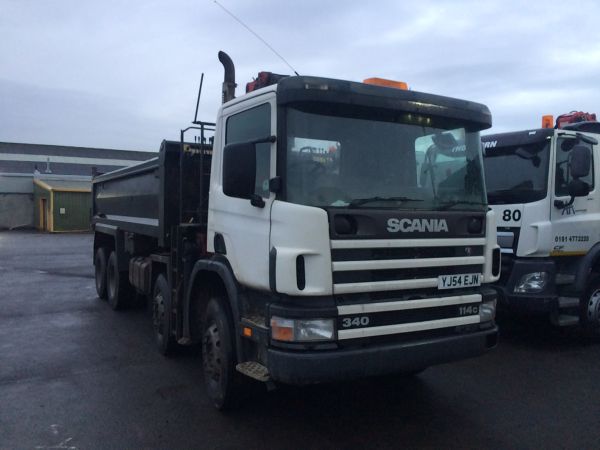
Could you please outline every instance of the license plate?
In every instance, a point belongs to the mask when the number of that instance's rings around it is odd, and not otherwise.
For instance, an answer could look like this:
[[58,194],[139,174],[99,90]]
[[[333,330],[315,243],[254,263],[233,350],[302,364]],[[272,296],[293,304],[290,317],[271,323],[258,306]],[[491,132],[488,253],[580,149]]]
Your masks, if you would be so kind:
[[481,282],[481,274],[473,274],[442,275],[438,276],[438,289],[448,289],[469,287],[476,286],[480,286]]

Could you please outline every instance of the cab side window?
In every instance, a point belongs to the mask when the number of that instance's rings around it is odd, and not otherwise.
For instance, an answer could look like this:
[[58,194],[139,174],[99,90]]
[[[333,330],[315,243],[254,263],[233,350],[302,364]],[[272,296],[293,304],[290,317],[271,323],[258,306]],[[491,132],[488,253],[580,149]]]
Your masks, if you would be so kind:
[[[233,115],[228,118],[226,124],[226,133],[225,144],[253,141],[259,139],[265,138],[271,135],[271,105],[267,103]],[[256,145],[256,177],[255,194],[259,195],[264,198],[268,198],[270,194],[269,190],[270,168],[270,143],[261,143]]]
[[[556,196],[568,196],[568,186],[572,178],[569,164],[571,152],[563,150],[563,147],[568,148],[568,145],[562,146],[565,141],[568,143],[574,141],[571,139],[559,139],[557,144],[555,176],[555,192]],[[583,142],[578,143],[578,145],[584,145],[590,148],[592,155],[592,161],[590,171],[586,177],[582,177],[581,180],[587,183],[590,187],[590,191],[593,190],[594,184],[594,178],[593,149],[591,145]]]

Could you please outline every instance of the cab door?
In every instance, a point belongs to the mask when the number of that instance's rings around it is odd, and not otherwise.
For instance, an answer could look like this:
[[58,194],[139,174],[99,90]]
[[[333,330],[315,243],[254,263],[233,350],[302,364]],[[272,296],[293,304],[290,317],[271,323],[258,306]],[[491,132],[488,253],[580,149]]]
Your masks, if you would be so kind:
[[220,119],[219,135],[215,146],[221,156],[213,158],[211,182],[208,243],[208,248],[226,256],[238,281],[249,288],[269,289],[269,243],[271,206],[275,196],[269,189],[269,179],[275,176],[275,161],[276,143],[266,142],[256,144],[256,180],[254,193],[263,199],[261,206],[253,206],[251,200],[226,196],[223,191],[222,173],[223,150],[228,144],[254,141],[264,139],[275,134],[276,126],[276,107],[274,94],[265,94],[225,108]]
[[[559,132],[553,143],[554,162],[553,167],[553,181],[550,185],[552,190],[551,215],[553,238],[553,256],[573,256],[586,254],[592,243],[597,242],[600,236],[600,232],[594,224],[595,213],[600,211],[598,203],[598,192],[596,188],[599,161],[598,154],[598,147],[580,140],[576,140],[576,134],[572,131]],[[573,179],[570,168],[570,156],[574,144],[588,146],[592,152],[592,162],[588,175],[579,179],[589,184],[590,190],[588,196],[576,197],[571,205],[567,206],[556,205],[557,203],[568,204],[571,198],[568,193],[569,182]]]

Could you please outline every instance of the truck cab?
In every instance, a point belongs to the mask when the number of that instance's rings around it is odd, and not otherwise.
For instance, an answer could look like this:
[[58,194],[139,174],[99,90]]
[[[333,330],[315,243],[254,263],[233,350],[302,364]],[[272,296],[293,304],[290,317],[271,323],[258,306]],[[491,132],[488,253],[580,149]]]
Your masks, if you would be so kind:
[[500,294],[501,303],[514,312],[528,314],[548,315],[552,322],[561,326],[581,324],[587,332],[596,333],[599,318],[598,287],[600,227],[600,200],[597,187],[600,162],[598,139],[600,135],[600,123],[589,121],[572,123],[557,121],[561,127],[536,129],[483,136],[484,160],[488,200],[498,219],[498,240],[502,253],[502,275],[496,286]]
[[[433,363],[483,351],[495,343],[494,292],[482,287],[499,277],[499,254],[494,262],[495,220],[486,203],[480,154],[479,130],[490,125],[487,107],[426,94],[345,81],[311,77],[291,77],[224,104],[219,112],[213,159],[208,220],[208,251],[225,257],[235,279],[244,289],[269,346],[263,361],[271,377],[281,381],[304,383],[369,374],[422,368]],[[412,352],[425,341],[432,346],[420,355]]]

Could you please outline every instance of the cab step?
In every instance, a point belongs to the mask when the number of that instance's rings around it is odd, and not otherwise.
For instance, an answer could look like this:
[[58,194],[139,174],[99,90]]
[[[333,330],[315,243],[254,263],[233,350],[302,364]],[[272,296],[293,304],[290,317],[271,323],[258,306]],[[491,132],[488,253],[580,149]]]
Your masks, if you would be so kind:
[[575,274],[561,273],[557,273],[555,276],[555,284],[558,285],[565,285],[572,284],[575,282],[575,278],[576,278]]
[[257,362],[253,361],[247,361],[236,365],[236,370],[241,373],[254,379],[263,382],[270,382],[270,376],[267,368],[261,364]]
[[575,315],[559,314],[551,317],[551,321],[555,326],[564,327],[574,326],[579,324],[579,317]]
[[558,304],[560,309],[571,308],[577,308],[579,307],[580,299],[579,297],[570,297],[560,296],[562,297],[558,297]]

